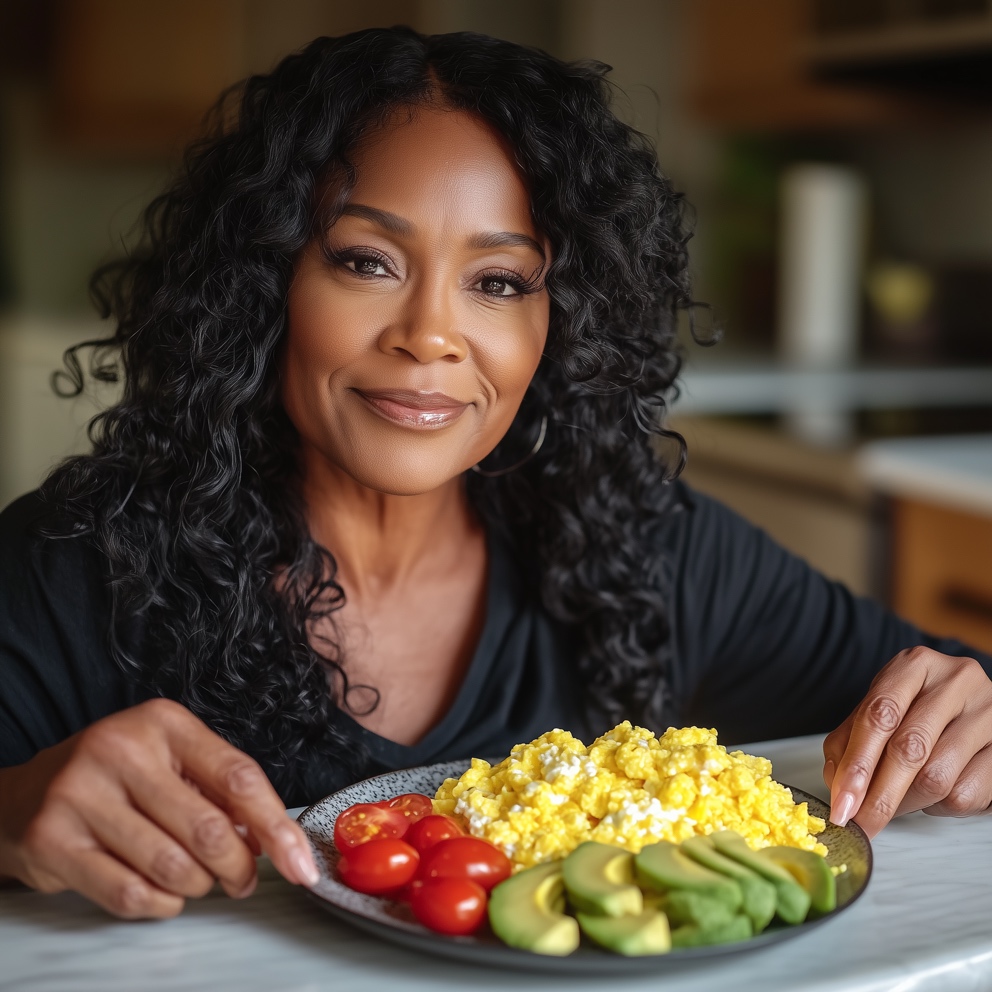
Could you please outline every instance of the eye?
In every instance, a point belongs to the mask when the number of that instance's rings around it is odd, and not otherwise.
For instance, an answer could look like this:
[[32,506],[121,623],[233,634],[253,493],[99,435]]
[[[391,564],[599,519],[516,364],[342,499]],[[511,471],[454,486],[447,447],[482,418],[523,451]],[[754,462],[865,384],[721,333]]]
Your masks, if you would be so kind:
[[393,272],[390,261],[383,255],[370,249],[364,248],[360,249],[355,248],[336,251],[326,247],[325,255],[331,263],[350,272],[363,279],[376,279],[391,276]]
[[490,297],[499,298],[507,298],[521,295],[524,291],[524,284],[522,278],[508,274],[492,274],[482,277],[473,288]]

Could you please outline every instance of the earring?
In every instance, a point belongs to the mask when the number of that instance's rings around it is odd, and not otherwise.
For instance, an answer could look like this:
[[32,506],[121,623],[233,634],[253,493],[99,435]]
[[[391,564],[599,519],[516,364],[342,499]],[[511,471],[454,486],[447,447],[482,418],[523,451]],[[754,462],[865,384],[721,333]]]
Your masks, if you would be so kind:
[[531,459],[539,451],[543,444],[547,433],[548,418],[545,414],[542,419],[538,437],[532,448],[522,459],[508,467],[494,470],[483,470],[478,464],[471,466],[471,470],[484,477],[491,478],[503,476],[515,471]]

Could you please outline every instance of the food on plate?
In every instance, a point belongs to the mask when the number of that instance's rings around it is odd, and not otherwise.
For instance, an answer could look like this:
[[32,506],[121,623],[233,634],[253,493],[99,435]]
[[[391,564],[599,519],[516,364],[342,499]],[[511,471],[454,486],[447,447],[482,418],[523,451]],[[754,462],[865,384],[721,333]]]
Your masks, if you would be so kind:
[[581,943],[578,921],[565,913],[565,889],[560,862],[551,862],[538,865],[517,873],[498,885],[490,895],[488,916],[491,927],[495,934],[509,946],[542,954],[564,956],[573,952]]
[[836,877],[823,858],[797,848],[777,846],[763,849],[759,852],[761,856],[772,860],[787,870],[810,895],[812,911],[821,914],[829,912],[836,908]]
[[412,912],[418,921],[435,932],[455,936],[463,936],[475,933],[486,918],[488,897],[485,888],[467,878],[451,877],[425,880],[415,880],[410,887],[409,900]]
[[578,912],[577,917],[582,932],[596,943],[613,952],[630,956],[668,953],[672,945],[668,920],[664,913],[654,909],[646,909],[639,913],[619,917],[601,916]]
[[[741,911],[750,919],[755,933],[761,932],[773,918],[776,908],[776,891],[773,884],[742,864],[718,853],[710,837],[699,836],[682,841],[681,850],[692,859],[704,866],[734,879],[740,887],[742,896]],[[826,861],[810,852],[800,852],[814,858],[826,866]],[[785,850],[799,850],[794,847]]]
[[361,803],[352,805],[337,817],[334,828],[334,844],[340,852],[373,839],[400,838],[404,836],[411,825],[426,816],[433,814],[433,806],[430,797],[411,793],[374,803]]
[[416,875],[420,860],[418,852],[403,840],[394,838],[370,840],[363,844],[348,848],[342,852],[338,864],[339,875],[345,884],[359,892],[374,895],[381,895],[401,888],[411,882]]
[[805,803],[796,804],[787,788],[772,780],[770,761],[719,746],[715,731],[696,727],[671,728],[659,737],[625,721],[587,746],[564,730],[552,730],[531,742],[515,746],[508,757],[494,766],[478,758],[462,776],[445,780],[434,797],[435,812],[454,816],[472,836],[486,839],[502,849],[518,869],[564,858],[587,840],[611,844],[635,853],[661,840],[677,843],[690,837],[727,829],[739,832],[751,847],[790,846],[826,854],[815,835],[824,829],[825,821],[809,814]]
[[[765,875],[724,854],[706,838],[691,838],[679,845],[664,841],[644,847],[636,856],[618,848],[592,843],[582,845],[562,861],[549,862],[523,870],[496,887],[491,894],[489,916],[494,933],[512,946],[540,953],[567,954],[579,939],[567,922],[569,910],[574,913],[583,934],[601,946],[625,955],[659,954],[675,949],[745,940],[765,929],[777,912],[782,924],[802,923],[810,907],[810,899],[785,868],[778,874],[780,856],[822,887],[824,878],[835,879],[821,855],[793,848],[775,848],[753,853]],[[742,837],[724,831],[721,846],[739,855],[741,846],[748,847]],[[638,897],[630,898],[627,886],[636,878]]]
[[776,892],[776,912],[783,921],[790,924],[802,922],[810,909],[811,899],[809,894],[783,866],[751,849],[740,835],[730,831],[719,831],[710,836],[717,851],[751,869],[774,885]]
[[615,846],[589,841],[582,844],[562,861],[562,872],[569,902],[575,911],[615,917],[642,913],[644,896],[634,880],[633,854]]
[[486,841],[468,836],[460,836],[441,841],[428,849],[422,858],[418,876],[423,880],[443,878],[467,878],[475,882],[488,892],[497,884],[510,876],[512,869],[510,861],[498,848]]
[[381,802],[355,804],[342,811],[335,821],[334,840],[340,855],[337,868],[341,882],[357,891],[409,902],[414,916],[427,928],[446,935],[467,935],[475,932],[486,918],[489,890],[511,875],[512,865],[503,852],[485,840],[466,836],[456,822],[447,817],[430,813],[431,801],[428,796],[409,794]]
[[704,866],[686,855],[679,846],[666,840],[643,848],[635,858],[635,871],[639,884],[650,891],[663,893],[673,891],[695,894],[725,908],[728,915],[733,914],[741,907],[743,899],[741,889],[734,879]]
[[403,839],[414,847],[422,854],[428,849],[441,841],[457,837],[464,836],[464,832],[457,822],[447,816],[436,814],[426,816],[412,824],[404,835]]

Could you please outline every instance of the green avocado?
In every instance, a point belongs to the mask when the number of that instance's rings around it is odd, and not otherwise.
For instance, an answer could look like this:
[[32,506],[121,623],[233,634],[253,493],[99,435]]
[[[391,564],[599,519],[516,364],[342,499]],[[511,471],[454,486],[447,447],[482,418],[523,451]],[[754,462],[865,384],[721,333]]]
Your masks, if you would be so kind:
[[488,910],[490,924],[496,935],[508,945],[541,954],[565,956],[573,952],[579,945],[580,937],[578,922],[563,912],[565,905],[565,892],[561,868],[563,862],[557,861],[538,865],[517,873],[494,887],[490,895]]
[[657,907],[666,913],[672,926],[676,927],[687,924],[695,924],[705,929],[725,925],[736,913],[727,902],[702,892],[690,889],[672,889],[662,896]]
[[629,956],[634,956],[666,953],[670,950],[671,942],[668,919],[665,914],[651,908],[640,913],[616,917],[577,912],[578,922],[583,932],[595,942],[613,952]]
[[752,927],[749,918],[742,914],[737,914],[725,923],[708,929],[695,924],[688,924],[675,928],[671,934],[672,948],[685,948],[719,944],[745,940],[752,936]]
[[689,890],[723,904],[732,913],[739,909],[742,903],[742,890],[735,880],[710,870],[684,854],[676,844],[665,840],[645,847],[635,857],[635,872],[638,881],[643,887],[664,893],[674,890]]
[[806,891],[811,899],[811,910],[818,914],[825,914],[836,908],[836,881],[833,873],[824,858],[814,852],[787,846],[774,846],[760,850],[759,856],[768,858],[787,870]]
[[635,884],[633,868],[634,855],[614,846],[589,841],[581,844],[567,856],[562,864],[562,876],[571,906],[579,913],[616,917],[642,913],[643,897],[640,888]]
[[776,891],[774,885],[746,866],[719,853],[708,836],[696,836],[682,841],[681,848],[684,853],[707,868],[736,879],[742,893],[742,911],[751,921],[755,933],[760,933],[772,919],[776,910]]
[[725,830],[709,835],[717,851],[727,857],[744,865],[772,883],[776,890],[776,912],[785,923],[796,924],[804,922],[812,901],[808,893],[784,867],[769,858],[762,857],[750,848],[742,836],[733,831]]

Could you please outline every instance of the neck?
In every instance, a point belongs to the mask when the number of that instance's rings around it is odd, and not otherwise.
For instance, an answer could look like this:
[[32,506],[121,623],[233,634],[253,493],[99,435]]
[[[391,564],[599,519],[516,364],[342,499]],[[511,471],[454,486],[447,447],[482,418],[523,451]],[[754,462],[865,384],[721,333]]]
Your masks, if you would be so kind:
[[457,556],[467,540],[479,537],[482,529],[469,504],[463,478],[458,477],[427,493],[412,495],[393,495],[366,488],[313,450],[303,452],[303,492],[309,526],[314,539],[333,554],[338,564],[338,577],[352,601],[376,597],[388,590],[420,577],[423,572],[444,566],[447,560]]

